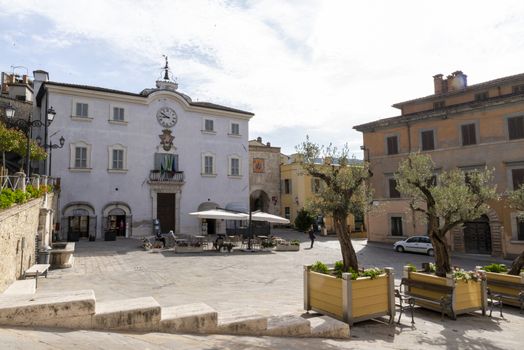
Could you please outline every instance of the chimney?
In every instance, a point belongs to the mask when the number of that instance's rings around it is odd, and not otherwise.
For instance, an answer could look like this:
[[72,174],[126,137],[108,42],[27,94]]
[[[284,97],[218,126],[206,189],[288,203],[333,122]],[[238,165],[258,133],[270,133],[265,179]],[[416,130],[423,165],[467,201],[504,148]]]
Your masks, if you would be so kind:
[[49,81],[49,76],[48,72],[41,70],[35,70],[37,71],[33,71],[33,75],[34,79],[33,86],[35,97],[38,93],[40,88],[43,83]]
[[23,75],[22,83],[23,82],[25,84],[29,84],[29,80],[27,75]]
[[271,143],[269,142],[267,142],[266,145],[267,147],[271,147]]
[[[437,96],[437,94],[441,94],[445,92],[444,90],[447,90],[447,84],[445,80],[444,81],[443,76],[442,74],[438,74],[434,76],[433,75],[434,83],[434,92]],[[444,89],[444,86],[446,86],[446,89]]]
[[456,71],[454,72],[448,76],[448,91],[459,91],[464,90],[467,86],[467,75],[463,74],[463,72],[461,71]]
[[261,137],[257,137],[257,142],[262,143],[262,138]]

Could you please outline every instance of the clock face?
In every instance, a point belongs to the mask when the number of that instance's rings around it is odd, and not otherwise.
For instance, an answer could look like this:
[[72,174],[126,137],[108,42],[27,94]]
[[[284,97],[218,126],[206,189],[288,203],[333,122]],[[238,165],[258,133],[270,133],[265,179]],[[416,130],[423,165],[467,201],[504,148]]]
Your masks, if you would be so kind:
[[173,127],[177,122],[177,117],[176,113],[172,108],[168,107],[163,107],[158,110],[156,117],[160,125],[164,127],[169,128]]

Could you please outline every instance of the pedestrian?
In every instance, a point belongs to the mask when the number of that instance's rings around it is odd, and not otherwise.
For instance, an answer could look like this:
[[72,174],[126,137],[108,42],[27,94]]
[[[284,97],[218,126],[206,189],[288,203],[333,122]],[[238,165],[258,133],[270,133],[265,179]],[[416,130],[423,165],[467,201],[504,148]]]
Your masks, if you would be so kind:
[[312,249],[314,244],[314,242],[316,238],[315,234],[314,233],[314,229],[312,226],[309,231],[309,237],[311,241],[311,244],[310,249]]

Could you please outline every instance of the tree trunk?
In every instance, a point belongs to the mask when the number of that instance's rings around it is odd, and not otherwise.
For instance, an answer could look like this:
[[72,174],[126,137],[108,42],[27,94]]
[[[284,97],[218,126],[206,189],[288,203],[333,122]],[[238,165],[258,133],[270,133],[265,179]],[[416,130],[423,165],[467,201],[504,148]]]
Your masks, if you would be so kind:
[[333,214],[333,220],[337,237],[339,241],[342,255],[343,259],[344,269],[346,272],[351,267],[354,271],[358,271],[358,262],[356,254],[353,246],[351,240],[350,235],[347,229],[347,214]]
[[510,271],[509,270],[508,274],[513,275],[519,275],[522,268],[523,270],[524,266],[524,251],[522,251],[520,255],[513,261]]
[[441,233],[439,229],[438,217],[428,217],[428,233],[432,243],[434,249],[434,253],[436,269],[436,275],[441,277],[445,277],[447,273],[451,273],[451,261],[445,241],[445,236],[446,232]]

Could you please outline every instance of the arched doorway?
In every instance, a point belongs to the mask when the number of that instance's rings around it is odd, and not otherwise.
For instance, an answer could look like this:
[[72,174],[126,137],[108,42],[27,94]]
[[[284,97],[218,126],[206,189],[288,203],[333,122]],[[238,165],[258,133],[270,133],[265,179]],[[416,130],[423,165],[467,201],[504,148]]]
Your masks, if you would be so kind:
[[484,215],[476,220],[470,222],[466,222],[463,229],[464,235],[464,247],[466,253],[485,254],[492,254],[492,241],[491,236],[490,221],[488,216]]
[[63,210],[62,223],[62,237],[66,236],[68,241],[78,241],[82,238],[96,237],[96,219],[94,207],[90,204],[85,202],[72,202],[65,206]]
[[111,230],[116,236],[127,237],[131,236],[132,217],[130,208],[126,203],[120,202],[113,202],[106,205],[102,211],[103,215],[103,232]]
[[[208,235],[216,234],[217,230],[217,223],[216,219],[201,219],[201,228],[202,234],[210,234]],[[198,207],[198,211],[202,211],[215,209],[219,207],[217,203],[211,202],[202,202]]]
[[269,197],[265,191],[261,190],[256,190],[251,193],[250,198],[250,207],[251,211],[255,211],[259,210],[264,212],[268,212],[269,208]]

